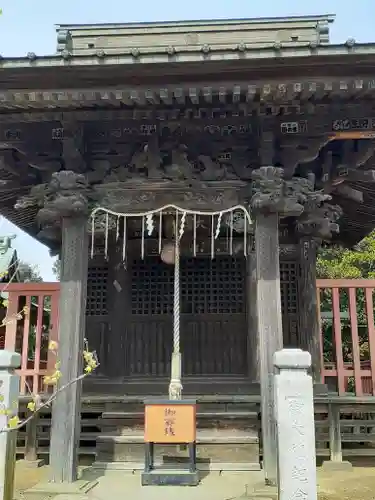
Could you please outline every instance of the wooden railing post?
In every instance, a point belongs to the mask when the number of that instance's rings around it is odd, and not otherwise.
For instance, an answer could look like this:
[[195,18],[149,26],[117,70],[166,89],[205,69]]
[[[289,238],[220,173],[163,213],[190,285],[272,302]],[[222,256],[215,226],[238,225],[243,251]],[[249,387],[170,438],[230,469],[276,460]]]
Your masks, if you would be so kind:
[[323,468],[328,470],[333,471],[347,470],[352,468],[351,463],[347,461],[343,461],[342,452],[341,434],[340,415],[340,408],[339,404],[328,403],[329,438],[330,460],[323,462]]
[[[354,392],[356,396],[375,396],[375,334],[373,292],[375,288],[375,279],[317,279],[317,290],[330,290],[332,298],[331,310],[326,311],[328,318],[332,317],[333,341],[333,352],[330,361],[323,366],[323,382],[331,379],[336,381],[338,394],[342,396]],[[346,328],[345,320],[349,318],[350,332],[350,342],[342,335]],[[367,339],[360,335],[359,329],[367,328]],[[366,324],[359,325],[359,321],[365,316]],[[358,299],[364,294],[365,298],[364,304]],[[348,299],[348,303],[342,299],[345,295]],[[361,294],[357,295],[359,290]]]
[[39,418],[39,414],[40,413],[36,412],[32,419],[27,422],[26,427],[25,448],[24,459],[23,464],[28,467],[33,468],[37,468],[43,466],[46,462],[42,459],[38,459],[38,436],[37,434]]
[[19,297],[19,293],[10,291],[8,293],[8,305],[6,315],[4,319],[5,325],[5,350],[11,351],[15,351],[16,344],[17,326],[17,321],[16,317],[19,312],[18,307],[19,307],[18,302]]

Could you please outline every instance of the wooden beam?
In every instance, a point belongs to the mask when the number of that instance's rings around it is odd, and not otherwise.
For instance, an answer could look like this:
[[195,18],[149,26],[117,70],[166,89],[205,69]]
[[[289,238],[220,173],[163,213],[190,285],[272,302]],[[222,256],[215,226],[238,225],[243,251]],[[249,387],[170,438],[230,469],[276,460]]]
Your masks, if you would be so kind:
[[318,156],[321,150],[330,140],[328,136],[322,135],[324,136],[307,139],[305,140],[302,148],[301,139],[290,141],[284,141],[278,154],[284,169],[285,174],[285,178],[291,178],[299,164],[309,163],[315,160]]
[[334,133],[330,136],[331,140],[349,140],[370,139],[374,139],[375,137],[375,131],[345,131],[341,132],[336,132]]
[[353,188],[344,183],[339,185],[334,188],[334,193],[335,193],[345,198],[349,199],[358,203],[363,203],[364,201],[364,196],[363,192]]
[[375,170],[370,170],[348,169],[347,174],[347,179],[351,181],[366,182],[375,182]]

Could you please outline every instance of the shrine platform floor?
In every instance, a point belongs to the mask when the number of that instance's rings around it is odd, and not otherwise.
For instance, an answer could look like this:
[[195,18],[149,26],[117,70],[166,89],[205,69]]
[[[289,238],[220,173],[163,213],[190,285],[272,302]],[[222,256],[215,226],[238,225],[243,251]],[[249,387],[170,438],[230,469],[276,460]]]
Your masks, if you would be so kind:
[[[33,500],[102,500],[127,498],[131,500],[188,500],[239,500],[254,499],[263,500],[274,499],[274,490],[268,490],[263,487],[263,475],[261,471],[245,472],[228,472],[221,474],[213,472],[203,478],[200,485],[196,487],[159,487],[155,486],[142,487],[140,483],[140,475],[121,471],[110,471],[98,474],[89,467],[84,472],[84,478],[98,480],[97,485],[86,495],[69,495],[65,494],[32,496]],[[353,467],[352,471],[335,472],[318,469],[319,500],[373,500],[375,488],[375,467]],[[16,489],[14,499],[19,500],[28,500],[29,496],[25,491],[46,478],[48,473],[47,466],[39,469],[27,469],[19,462],[16,469]]]

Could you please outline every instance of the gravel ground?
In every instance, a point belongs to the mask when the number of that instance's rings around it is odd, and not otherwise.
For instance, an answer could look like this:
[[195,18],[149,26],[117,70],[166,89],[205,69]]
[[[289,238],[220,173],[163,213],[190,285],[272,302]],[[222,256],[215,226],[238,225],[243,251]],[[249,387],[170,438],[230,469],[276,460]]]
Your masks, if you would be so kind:
[[[354,467],[352,471],[338,472],[329,472],[318,468],[319,500],[375,500],[375,467]],[[233,496],[229,494],[228,498],[237,498],[239,494],[239,489],[243,491],[242,498],[246,498],[246,483],[249,483],[252,472],[239,474],[234,478],[230,474],[221,476],[216,479],[212,476],[209,481],[204,481],[202,485],[195,490],[189,488],[190,492],[189,498],[193,500],[195,497],[200,498],[202,491],[198,492],[201,488],[205,489],[204,483],[210,484],[209,495],[202,495],[209,500],[215,500],[215,490],[221,491],[223,486],[226,491],[231,490],[231,484],[236,485],[233,491]],[[46,479],[47,475],[47,468],[43,467],[35,469],[25,468],[20,461],[16,468],[16,486],[15,496],[18,500],[23,498],[23,491]],[[141,498],[145,498],[146,489],[150,494],[150,498],[157,499],[158,487],[140,488],[142,491]],[[101,498],[101,489],[106,485],[102,484],[102,488],[98,487],[93,489],[90,496],[93,500]],[[129,486],[137,480],[134,476],[129,479]],[[122,474],[118,477],[123,482],[125,478]],[[117,482],[114,475],[111,474],[112,481]],[[217,498],[221,499],[223,494],[218,494]],[[119,492],[123,489],[119,484]],[[97,495],[94,493],[97,488]]]

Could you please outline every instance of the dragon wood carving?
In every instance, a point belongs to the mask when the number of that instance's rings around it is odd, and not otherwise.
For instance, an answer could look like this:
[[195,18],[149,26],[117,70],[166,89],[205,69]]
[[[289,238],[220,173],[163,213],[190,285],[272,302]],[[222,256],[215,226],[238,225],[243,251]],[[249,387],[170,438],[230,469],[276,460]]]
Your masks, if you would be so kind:
[[139,147],[131,154],[128,164],[117,167],[106,173],[102,181],[103,184],[118,182],[127,182],[131,184],[147,181],[170,182],[193,181],[209,182],[214,181],[249,180],[249,174],[246,169],[250,161],[246,156],[246,151],[241,153],[234,148],[228,151],[224,144],[211,154],[192,154],[187,145],[176,141],[160,146],[156,137],[151,137],[149,142]]

